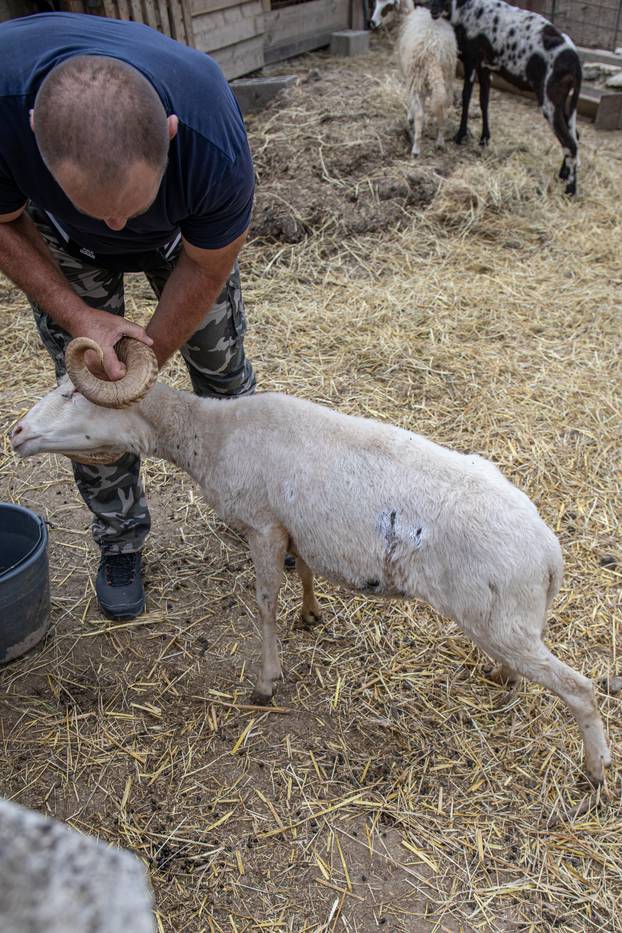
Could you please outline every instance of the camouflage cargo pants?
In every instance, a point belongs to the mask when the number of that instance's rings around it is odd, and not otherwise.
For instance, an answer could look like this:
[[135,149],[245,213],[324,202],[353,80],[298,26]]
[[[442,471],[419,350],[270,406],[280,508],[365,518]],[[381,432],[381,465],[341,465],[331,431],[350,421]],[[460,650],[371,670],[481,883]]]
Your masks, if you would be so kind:
[[[200,328],[181,349],[195,393],[200,396],[230,397],[251,393],[255,387],[255,379],[251,363],[245,358],[243,342],[246,320],[237,262],[223,290],[211,309],[207,309]],[[150,515],[139,475],[140,459],[129,453],[113,464],[93,466],[73,462],[74,475],[81,495],[94,516],[92,527],[94,539],[104,554],[136,552],[141,549],[150,529]],[[120,315],[125,314],[123,272],[99,267],[66,252],[61,234],[51,224],[46,216],[33,209],[30,213],[51,253],[75,292],[91,307]],[[44,345],[54,361],[57,379],[65,373],[64,350],[71,337],[30,299],[37,326]],[[164,250],[151,253],[143,271],[158,299],[173,269],[181,248],[179,244],[168,256]]]

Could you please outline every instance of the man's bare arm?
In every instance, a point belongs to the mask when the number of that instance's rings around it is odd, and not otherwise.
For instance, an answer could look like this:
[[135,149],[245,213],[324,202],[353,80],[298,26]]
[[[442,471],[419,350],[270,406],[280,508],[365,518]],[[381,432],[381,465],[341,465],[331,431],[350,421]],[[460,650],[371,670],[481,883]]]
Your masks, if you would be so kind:
[[142,327],[110,313],[90,308],[73,290],[51,256],[35,225],[22,208],[18,211],[0,216],[0,271],[28,295],[64,330],[74,337],[85,336],[97,341],[104,351],[104,367],[109,378],[118,379],[125,373],[125,367],[117,358],[113,348],[121,337],[130,336],[151,344]]
[[160,366],[194,334],[225,285],[235,261],[247,235],[247,231],[223,249],[207,250],[195,247],[184,240],[182,250],[174,270],[169,277],[154,315],[146,329],[147,333],[154,341],[153,347]]

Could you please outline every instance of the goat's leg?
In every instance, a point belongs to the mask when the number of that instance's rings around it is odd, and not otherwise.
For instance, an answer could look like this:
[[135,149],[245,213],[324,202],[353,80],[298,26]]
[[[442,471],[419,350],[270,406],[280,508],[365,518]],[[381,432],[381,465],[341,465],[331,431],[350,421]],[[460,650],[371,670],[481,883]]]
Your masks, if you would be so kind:
[[303,598],[301,616],[304,623],[309,625],[315,624],[322,621],[321,609],[316,599],[313,587],[313,575],[311,570],[302,558],[298,555],[297,557],[296,568],[302,584],[303,590]]
[[462,95],[462,110],[460,126],[456,135],[454,138],[454,142],[459,145],[463,142],[467,135],[468,111],[474,83],[476,72],[474,65],[470,62],[464,61],[464,79]]
[[553,114],[553,129],[564,151],[564,157],[559,173],[559,177],[566,182],[565,194],[576,195],[576,171],[578,163],[577,153],[578,147],[576,132],[576,116],[574,112],[568,121],[563,109],[563,105],[556,105]]
[[283,563],[289,540],[288,533],[281,527],[275,526],[259,531],[250,531],[247,536],[256,575],[256,599],[262,626],[262,666],[252,696],[252,703],[264,704],[269,702],[273,695],[274,681],[282,676],[277,640],[276,617],[278,597],[283,575]]
[[552,100],[549,94],[549,87],[547,90],[542,107],[543,112],[564,151],[564,157],[559,173],[559,178],[566,182],[565,193],[571,195],[576,194],[576,174],[578,163],[578,136],[576,126],[576,110],[567,116],[565,111],[566,103],[565,97]]
[[[603,723],[596,705],[592,682],[562,662],[540,641],[525,644],[524,639],[507,639],[507,623],[499,630],[505,632],[505,637],[496,637],[494,633],[489,633],[489,640],[480,646],[502,664],[504,670],[514,672],[551,690],[566,703],[582,731],[584,746],[584,765],[587,775],[594,784],[601,784],[604,780],[604,769],[612,763],[604,731]],[[524,633],[525,627],[520,625]]]
[[578,147],[579,134],[576,125],[576,110],[573,110],[570,117],[566,118],[565,111],[562,115],[563,120],[565,121],[568,129],[568,135],[571,141],[568,153],[564,155],[563,165],[566,165],[567,173],[564,178],[567,183],[565,190],[566,194],[572,195],[576,194],[577,170],[579,164]]
[[411,152],[411,157],[416,157],[420,155],[420,147],[424,121],[424,110],[421,96],[414,91],[411,100],[410,112],[412,116],[412,121],[413,142]]
[[480,140],[480,146],[487,146],[490,139],[490,132],[488,118],[488,112],[490,93],[490,86],[491,80],[490,71],[485,67],[479,67],[477,72],[479,83],[479,97],[482,120],[482,128]]

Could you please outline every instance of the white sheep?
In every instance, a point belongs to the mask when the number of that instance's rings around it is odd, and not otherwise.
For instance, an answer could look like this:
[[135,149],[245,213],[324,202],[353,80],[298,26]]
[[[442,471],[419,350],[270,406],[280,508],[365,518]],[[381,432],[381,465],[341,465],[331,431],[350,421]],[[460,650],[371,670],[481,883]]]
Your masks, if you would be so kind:
[[413,157],[420,155],[420,146],[425,117],[424,103],[428,100],[437,125],[436,147],[444,147],[444,133],[447,115],[452,99],[453,80],[456,72],[457,46],[453,28],[443,19],[433,20],[427,7],[412,7],[412,0],[376,0],[370,24],[371,28],[378,28],[389,11],[405,11],[400,25],[397,49],[400,68],[408,93],[408,120],[411,125],[413,141],[411,153]]
[[423,599],[440,613],[453,619],[478,647],[501,663],[500,675],[510,680],[522,675],[552,690],[567,704],[583,732],[586,772],[598,784],[611,760],[591,682],[558,659],[542,642],[545,617],[562,578],[562,556],[557,538],[539,516],[534,504],[485,459],[455,452],[399,427],[351,416],[287,395],[267,393],[225,401],[202,399],[157,383],[148,391],[155,377],[152,351],[138,343],[136,357],[145,356],[147,375],[136,395],[147,394],[128,409],[113,411],[100,404],[129,405],[121,383],[101,383],[83,366],[84,349],[98,346],[83,338],[69,345],[66,367],[72,377],[39,401],[14,429],[10,441],[20,457],[53,451],[88,460],[92,455],[113,460],[121,450],[163,457],[187,471],[200,485],[207,500],[224,521],[247,536],[256,573],[256,599],[263,627],[262,664],[253,695],[254,702],[268,702],[281,672],[276,635],[277,602],[286,550],[294,552],[303,589],[302,616],[308,623],[320,620],[320,608],[313,591],[313,572],[368,595]]

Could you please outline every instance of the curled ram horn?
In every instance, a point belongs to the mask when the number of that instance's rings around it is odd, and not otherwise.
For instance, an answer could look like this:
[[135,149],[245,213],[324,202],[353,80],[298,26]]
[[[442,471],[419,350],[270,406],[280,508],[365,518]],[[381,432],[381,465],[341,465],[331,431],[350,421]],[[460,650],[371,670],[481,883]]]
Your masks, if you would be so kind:
[[158,366],[155,354],[147,345],[136,339],[124,337],[118,343],[115,348],[118,358],[126,365],[126,374],[120,380],[112,381],[102,380],[90,372],[85,363],[84,357],[87,351],[92,350],[99,356],[100,363],[103,363],[103,354],[99,345],[89,338],[79,337],[71,341],[66,348],[65,357],[67,371],[76,389],[90,401],[103,407],[118,409],[123,409],[142,399],[154,384],[158,373]]

